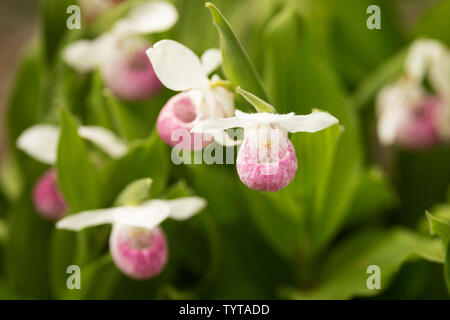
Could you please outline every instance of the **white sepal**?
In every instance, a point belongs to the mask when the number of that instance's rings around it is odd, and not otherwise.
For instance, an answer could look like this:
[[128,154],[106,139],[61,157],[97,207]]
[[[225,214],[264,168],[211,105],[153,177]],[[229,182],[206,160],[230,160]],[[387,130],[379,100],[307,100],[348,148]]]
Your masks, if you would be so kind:
[[78,129],[79,135],[83,138],[88,140],[92,142],[112,158],[118,158],[124,155],[128,152],[128,148],[126,144],[118,137],[112,132],[102,127],[96,126],[83,126]]
[[96,210],[86,211],[65,217],[56,224],[56,227],[60,229],[66,229],[75,231],[79,231],[85,228],[105,224],[116,224],[125,225],[133,227],[140,227],[148,229],[152,229],[160,224],[169,216],[170,208],[164,201],[156,200],[148,201],[145,205],[137,206],[127,206]]
[[185,197],[172,200],[166,200],[166,202],[170,208],[170,214],[169,212],[170,217],[176,220],[186,220],[190,218],[201,210],[206,207],[206,200],[202,198],[194,196],[189,197]]
[[293,117],[277,121],[276,123],[283,128],[292,133],[299,132],[316,132],[322,130],[340,122],[335,117],[326,112],[313,112],[307,115],[294,115]]
[[57,148],[60,134],[59,127],[52,125],[43,124],[39,125],[36,125],[25,130],[19,137],[17,141],[17,147],[29,155],[37,160],[50,165],[54,165],[56,163],[57,155]]

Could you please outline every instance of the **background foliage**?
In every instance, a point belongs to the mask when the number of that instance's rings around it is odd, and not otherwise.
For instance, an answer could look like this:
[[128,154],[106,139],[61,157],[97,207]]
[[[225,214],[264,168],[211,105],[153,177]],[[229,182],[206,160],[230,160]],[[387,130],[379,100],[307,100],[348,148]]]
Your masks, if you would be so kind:
[[[214,4],[224,13],[262,79],[260,89],[280,112],[308,113],[314,108],[328,111],[340,120],[341,128],[335,126],[315,134],[299,134],[292,137],[299,161],[299,169],[293,183],[277,193],[262,193],[248,189],[240,182],[233,165],[173,165],[170,161],[170,150],[157,136],[154,125],[159,110],[173,93],[164,88],[154,99],[138,103],[122,102],[106,90],[98,72],[82,76],[63,64],[59,55],[63,45],[81,37],[93,37],[104,31],[138,1],[128,0],[77,32],[65,29],[66,8],[73,0],[41,0],[41,28],[24,54],[10,98],[8,116],[9,155],[2,165],[0,197],[0,298],[86,298],[97,299],[262,298],[314,299],[385,298],[448,298],[450,214],[450,151],[447,145],[422,153],[409,153],[398,150],[380,150],[374,138],[374,96],[381,87],[399,74],[408,44],[419,36],[433,37],[450,45],[449,31],[450,0],[438,1],[406,29],[400,8],[403,1],[349,0],[214,0]],[[72,212],[111,206],[122,189],[136,179],[150,177],[154,180],[150,195],[171,198],[195,193],[209,200],[207,209],[191,220],[183,223],[168,221],[163,224],[169,242],[170,260],[164,272],[156,278],[141,282],[128,279],[115,268],[107,249],[109,226],[76,233],[58,230],[35,214],[31,200],[31,191],[37,179],[47,168],[16,149],[15,140],[24,129],[41,122],[60,124],[62,129],[57,165],[59,185]],[[178,40],[199,54],[206,49],[219,46],[219,37],[209,11],[201,0],[173,0],[181,17],[173,30],[153,36],[152,41],[167,38]],[[112,130],[133,145],[127,155],[113,161],[97,153],[77,134],[76,123],[100,125]],[[80,264],[83,274],[82,291],[71,291],[66,288],[66,266]],[[381,266],[382,290],[370,290],[366,288],[367,265]],[[368,30],[366,8],[372,4],[381,6],[382,30]],[[222,48],[232,40],[222,40]],[[238,106],[245,107],[243,101],[238,99]]]

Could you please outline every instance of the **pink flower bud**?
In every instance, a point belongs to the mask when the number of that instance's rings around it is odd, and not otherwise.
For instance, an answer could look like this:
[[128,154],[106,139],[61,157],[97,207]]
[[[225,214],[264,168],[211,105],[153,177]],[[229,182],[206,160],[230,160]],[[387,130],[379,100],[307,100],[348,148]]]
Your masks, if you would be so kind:
[[422,150],[437,144],[440,140],[438,131],[439,115],[439,110],[442,106],[440,100],[435,97],[428,96],[421,100],[419,106],[413,109],[409,113],[407,118],[403,120],[396,137],[397,143],[402,147],[413,150]]
[[[149,59],[146,54],[147,44],[139,43],[126,44],[123,42],[119,42],[116,46],[116,50],[109,59],[107,63],[103,64],[102,73],[107,86],[113,93],[123,100],[134,101],[144,100],[150,98],[161,89],[162,85],[156,75]],[[119,45],[123,47],[118,48]]]
[[268,191],[275,192],[287,186],[295,176],[297,168],[297,159],[294,147],[291,142],[281,130],[272,128],[260,128],[256,129],[247,129],[245,132],[245,138],[239,150],[237,158],[237,172],[242,182],[250,188],[259,191]]
[[189,132],[197,121],[207,118],[207,113],[200,115],[198,113],[202,108],[198,106],[203,103],[203,98],[201,93],[196,90],[190,90],[176,95],[171,98],[162,109],[157,120],[157,130],[162,140],[172,147],[176,146],[186,150],[199,150],[210,144],[213,140],[210,135]]
[[160,227],[150,230],[143,228],[132,227],[120,225],[115,225],[110,236],[110,251],[117,268],[130,277],[135,279],[142,280],[154,277],[160,273],[166,265],[168,257],[168,248],[164,232]]
[[36,184],[33,191],[33,200],[36,211],[43,217],[49,220],[55,221],[61,218],[67,209],[67,205],[63,197],[58,188],[57,183],[57,174],[56,170],[52,168],[45,172],[40,178]]

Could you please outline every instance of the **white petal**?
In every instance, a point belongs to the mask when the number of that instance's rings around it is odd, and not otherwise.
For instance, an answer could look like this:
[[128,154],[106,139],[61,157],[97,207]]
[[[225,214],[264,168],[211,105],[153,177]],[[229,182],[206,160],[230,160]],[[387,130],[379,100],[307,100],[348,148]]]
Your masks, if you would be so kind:
[[241,119],[235,116],[236,117],[222,118],[211,118],[201,121],[194,126],[191,130],[191,132],[198,133],[204,133],[215,134],[219,131],[222,131],[231,128],[241,127],[245,127],[253,123],[246,120]]
[[307,115],[296,115],[288,119],[284,119],[276,122],[281,126],[288,131],[293,133],[296,132],[314,132],[319,131],[338,123],[338,119],[326,112],[313,112]]
[[123,34],[127,33],[130,34],[144,34],[162,32],[171,28],[178,20],[178,14],[176,8],[170,3],[163,1],[159,1],[155,2],[145,3],[134,8],[127,16],[116,23],[113,30],[116,32]]
[[92,142],[109,155],[113,158],[118,158],[122,156],[128,152],[128,148],[126,144],[118,137],[112,132],[102,127],[94,126],[84,126],[79,128],[78,132],[81,137],[88,140]]
[[168,88],[175,91],[183,91],[194,88],[195,89],[202,89],[208,85],[208,80],[202,66],[199,58],[189,49],[183,45],[173,40],[162,40],[158,42],[151,48],[147,50],[147,54],[151,62],[155,72],[161,82]]
[[426,39],[421,39],[416,41],[412,44],[405,62],[405,69],[408,74],[409,78],[414,80],[421,81],[426,74],[433,65],[439,65],[439,61],[447,54],[445,46],[441,43],[439,41]]
[[114,223],[114,217],[117,212],[121,212],[123,210],[128,210],[124,207],[119,207],[115,208],[103,209],[88,211],[86,211],[68,216],[64,218],[57,222],[56,227],[60,229],[65,229],[69,230],[78,231],[88,227],[106,224],[110,224]]
[[112,35],[107,34],[94,40],[80,40],[73,43],[64,48],[62,52],[62,59],[69,65],[73,68],[82,73],[90,71],[96,68],[104,60],[108,53],[109,44],[113,41]]
[[188,197],[180,198],[172,200],[167,200],[166,202],[170,208],[170,217],[176,220],[184,220],[188,219],[203,209],[206,205],[206,200],[202,198],[193,196],[194,197]]
[[[160,225],[163,221],[169,217],[170,209],[169,205],[165,201],[161,200],[151,200],[146,202],[139,206],[135,207],[132,209],[117,212],[114,217],[114,223],[135,227],[140,227],[148,229],[152,229]],[[127,207],[129,208],[133,208],[133,207]],[[123,208],[128,208],[126,207],[122,207]]]
[[208,75],[219,67],[222,62],[222,58],[221,51],[218,49],[207,49],[203,54],[201,58],[201,62],[206,75]]
[[52,165],[56,163],[58,143],[60,131],[58,127],[53,125],[36,125],[25,130],[19,137],[17,141],[17,147],[34,158],[44,163]]
[[237,118],[247,121],[250,124],[269,124],[276,123],[281,121],[290,119],[294,117],[294,113],[293,112],[286,114],[279,114],[263,112],[259,113],[245,113],[239,110],[235,110],[235,114]]
[[164,201],[154,200],[146,203],[140,206],[127,206],[112,208],[87,211],[68,216],[59,221],[56,225],[57,228],[78,231],[88,227],[106,224],[117,224],[152,229],[157,226],[169,216],[170,208]]

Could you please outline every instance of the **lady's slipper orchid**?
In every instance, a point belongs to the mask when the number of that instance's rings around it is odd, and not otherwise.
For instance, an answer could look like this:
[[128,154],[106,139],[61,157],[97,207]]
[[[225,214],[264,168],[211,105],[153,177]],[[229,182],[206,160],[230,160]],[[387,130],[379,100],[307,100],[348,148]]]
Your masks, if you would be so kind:
[[108,88],[119,97],[126,100],[141,100],[151,97],[160,89],[161,85],[153,70],[151,63],[147,59],[145,52],[150,44],[139,35],[161,32],[169,29],[177,22],[178,14],[174,6],[170,3],[157,1],[142,4],[134,9],[124,18],[116,22],[112,30],[93,40],[81,40],[71,44],[64,49],[63,56],[65,62],[80,72],[87,72],[99,67]]
[[[233,115],[234,109],[234,100],[233,93],[222,87],[216,86],[212,88],[212,84],[220,79],[216,74],[209,80],[208,75],[216,69],[221,63],[221,52],[217,49],[209,49],[200,58],[188,48],[178,42],[170,40],[163,40],[158,42],[151,48],[147,50],[148,56],[160,81],[169,89],[183,92],[170,99],[160,112],[157,123],[158,132],[160,136],[167,144],[190,150],[196,150],[201,149],[213,141],[212,135],[201,136],[189,132],[199,121],[213,117],[229,117]],[[219,135],[214,137],[221,144],[223,135]]]
[[242,182],[250,188],[259,191],[277,191],[287,186],[294,178],[297,168],[297,158],[294,147],[287,136],[287,132],[316,132],[338,123],[336,118],[325,112],[314,112],[308,115],[282,114],[275,114],[266,112],[249,114],[236,110],[234,117],[224,119],[216,118],[209,119],[199,122],[191,131],[198,133],[209,133],[239,127],[244,129],[244,138],[237,157],[237,171]]
[[[56,163],[60,131],[59,126],[43,124],[31,127],[25,130],[19,137],[17,143],[17,147],[40,162],[54,166]],[[56,171],[53,167],[43,174],[39,179],[34,188],[33,195],[33,201],[37,212],[44,218],[55,221],[61,218],[67,209],[67,205],[57,186],[57,175]],[[128,148],[122,141],[111,132],[101,127],[89,126],[79,127],[79,135],[93,143],[114,159],[123,155],[127,152]]]
[[[388,145],[395,144],[413,150],[421,150],[442,142],[450,141],[450,53],[444,45],[434,40],[417,40],[411,47],[405,63],[405,74],[403,78],[381,90],[377,98],[378,128],[378,133],[381,143]],[[429,84],[430,90],[425,87],[424,82]]]
[[205,207],[207,201],[198,197],[186,197],[172,200],[149,200],[137,206],[124,206],[83,212],[65,217],[56,224],[57,228],[78,231],[88,227],[105,224],[112,224],[113,228],[110,237],[110,252],[117,267],[125,274],[134,279],[142,280],[154,277],[162,271],[168,260],[168,248],[166,239],[163,231],[159,226],[164,220],[170,217],[176,220],[187,220]]

